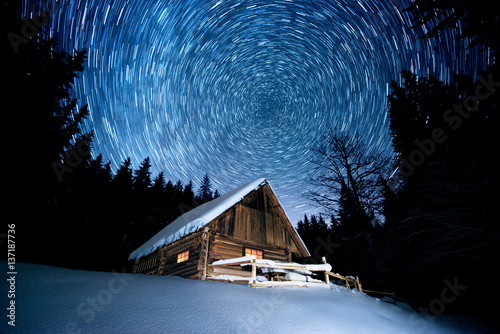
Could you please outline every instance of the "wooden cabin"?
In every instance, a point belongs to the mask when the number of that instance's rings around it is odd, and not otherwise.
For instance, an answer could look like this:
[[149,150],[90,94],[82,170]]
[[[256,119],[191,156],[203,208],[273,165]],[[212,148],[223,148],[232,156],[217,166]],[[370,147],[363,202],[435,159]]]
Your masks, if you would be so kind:
[[[133,272],[155,275],[175,275],[195,279],[203,279],[220,275],[216,267],[209,266],[213,261],[251,255],[255,257],[288,262],[309,256],[309,252],[292,225],[270,185],[266,179],[261,178],[243,185],[182,215],[129,255],[129,259],[134,261]],[[228,273],[226,268],[224,274],[249,276],[241,267],[236,267],[234,272]]]

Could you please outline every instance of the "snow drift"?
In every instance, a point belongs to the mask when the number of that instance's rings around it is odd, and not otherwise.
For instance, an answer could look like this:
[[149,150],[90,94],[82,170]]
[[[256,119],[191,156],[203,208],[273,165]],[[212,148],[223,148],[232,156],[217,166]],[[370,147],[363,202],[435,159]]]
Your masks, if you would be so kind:
[[[177,277],[148,276],[136,274],[94,272],[73,270],[39,265],[17,263],[18,270],[16,286],[16,327],[9,326],[4,315],[0,328],[0,333],[203,333],[254,333],[263,331],[277,333],[422,333],[485,333],[484,329],[474,329],[461,323],[460,327],[431,318],[427,318],[407,309],[383,302],[356,291],[352,291],[336,286],[332,289],[306,288],[262,288],[254,289],[244,284],[237,284],[190,280]],[[0,261],[6,269],[6,261]],[[4,300],[4,314],[6,305]]]

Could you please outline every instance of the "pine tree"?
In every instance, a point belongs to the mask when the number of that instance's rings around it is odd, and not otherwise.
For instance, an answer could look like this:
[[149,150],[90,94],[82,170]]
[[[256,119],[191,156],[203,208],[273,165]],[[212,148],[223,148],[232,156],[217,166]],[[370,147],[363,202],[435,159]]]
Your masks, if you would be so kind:
[[[405,282],[414,298],[422,298],[421,303],[427,303],[424,298],[433,299],[432,294],[425,294],[434,287],[438,287],[446,276],[461,276],[464,282],[468,279],[472,287],[475,281],[470,272],[483,272],[484,276],[494,275],[485,268],[494,268],[500,261],[500,257],[492,257],[491,254],[499,254],[497,246],[499,237],[497,205],[486,193],[486,189],[497,189],[499,182],[498,174],[499,156],[490,152],[499,151],[500,115],[498,108],[498,93],[493,94],[479,103],[475,108],[469,108],[465,102],[474,97],[477,91],[471,79],[462,75],[456,76],[448,84],[431,77],[418,79],[411,72],[403,72],[404,82],[401,86],[393,83],[390,98],[389,116],[394,148],[401,162],[399,172],[405,179],[396,195],[386,191],[385,204],[387,219],[386,234],[405,238],[405,243],[399,243],[397,237],[392,239],[400,254],[406,254],[405,262],[394,260],[392,270],[400,273],[399,282]],[[419,282],[417,278],[430,276],[435,277],[434,281]],[[435,130],[441,133],[436,142]]]
[[179,180],[178,180],[175,185],[173,189],[174,191],[175,197],[179,197],[178,198],[183,194],[184,188],[184,187],[181,181]]
[[302,220],[299,220],[297,224],[297,230],[298,234],[302,237],[304,236],[304,224]]
[[165,186],[165,193],[167,201],[168,204],[172,203],[175,195],[174,186],[170,180],[168,180]]
[[330,233],[335,234],[337,230],[340,225],[339,221],[336,218],[334,214],[331,214],[330,217],[330,222],[329,229]]
[[[82,134],[80,126],[89,112],[86,106],[77,109],[77,100],[71,98],[71,87],[79,72],[83,71],[86,55],[86,50],[69,53],[61,49],[56,42],[57,36],[50,38],[43,32],[47,30],[48,16],[27,18],[21,16],[23,12],[20,1],[2,1],[0,5],[0,28],[2,56],[2,76],[3,84],[0,96],[5,105],[2,151],[9,165],[8,172],[5,176],[4,188],[7,195],[6,209],[12,211],[8,215],[16,218],[16,233],[23,236],[23,244],[27,247],[20,247],[16,253],[18,261],[37,262],[45,261],[57,265],[62,265],[62,256],[69,260],[69,255],[59,251],[70,246],[58,237],[62,234],[68,235],[75,232],[69,230],[68,225],[75,213],[63,208],[68,202],[68,178],[77,166],[76,159],[87,158],[91,155],[88,150],[77,152],[72,156],[71,166],[63,160],[68,156],[69,148],[75,148],[74,138],[80,138]],[[24,25],[31,25],[37,28],[28,32],[29,37],[22,36]],[[49,228],[41,222],[51,222]],[[58,231],[57,235],[52,231]]]
[[162,211],[164,213],[166,212],[167,204],[166,187],[166,183],[163,172],[160,172],[154,179],[152,183],[151,190],[151,201],[152,207]]
[[157,177],[154,178],[152,188],[151,188],[154,193],[158,194],[162,194],[165,192],[166,188],[166,184],[163,171],[162,173],[161,171],[157,176]]
[[206,174],[203,179],[200,187],[197,194],[197,200],[199,204],[203,204],[204,203],[212,200],[213,198],[213,194],[211,188],[212,187],[210,179],[208,175],[209,174]]
[[318,229],[319,235],[325,235],[328,231],[328,226],[326,222],[322,216],[321,213],[318,220]]
[[[98,179],[100,184],[105,185],[109,185],[111,181],[113,176],[111,170],[111,163],[109,160],[98,172]],[[102,155],[103,154],[99,155],[102,156]]]
[[405,11],[411,12],[414,28],[425,26],[426,33],[421,37],[429,39],[438,36],[447,30],[456,29],[460,29],[460,38],[470,40],[469,47],[480,46],[485,49],[489,48],[495,54],[500,51],[500,47],[498,37],[500,33],[499,14],[491,8],[491,3],[487,1],[478,1],[456,0],[452,1],[436,0],[414,0]]
[[194,207],[195,203],[195,198],[193,190],[193,184],[191,179],[185,187],[183,192],[182,201],[186,206],[189,206]]
[[[56,36],[49,38],[43,32],[48,22],[47,14],[43,17],[21,18],[22,9],[15,7],[21,3],[8,1],[1,4],[0,11],[2,18],[0,22],[0,30],[2,37],[3,63],[9,65],[4,67],[2,76],[5,80],[4,88],[1,92],[3,101],[9,101],[15,105],[11,112],[4,114],[4,123],[10,125],[5,129],[9,144],[5,146],[5,153],[16,168],[10,172],[17,174],[12,179],[16,186],[25,181],[31,188],[31,192],[22,196],[33,195],[34,201],[38,198],[44,199],[70,174],[74,165],[65,163],[63,159],[68,155],[67,147],[74,144],[73,139],[82,135],[80,126],[89,112],[86,106],[77,110],[77,100],[71,98],[71,87],[79,72],[83,71],[86,51],[75,51],[71,54],[58,48]],[[22,37],[23,26],[28,23],[37,29],[32,37],[28,39]],[[77,151],[72,160],[79,158],[82,154]],[[85,156],[90,155],[86,151]]]
[[167,218],[169,224],[171,222],[177,217],[176,213],[177,205],[175,199],[175,192],[173,183],[169,180],[168,180],[165,187],[165,206],[167,214]]
[[310,219],[310,230],[311,234],[315,234],[319,231],[319,227],[318,220],[316,216],[317,215],[312,215]]
[[303,231],[301,235],[301,237],[303,241],[306,245],[308,247],[316,247],[311,242],[312,231],[310,222],[308,217],[307,214],[304,214],[303,227],[302,229]]
[[150,170],[151,166],[149,156],[143,160],[143,161],[138,169],[134,171],[133,188],[138,199],[142,202],[147,199],[151,185],[151,174]]
[[309,232],[311,228],[310,229],[310,224],[308,216],[307,218],[307,213],[306,215],[305,213],[303,223],[304,229],[304,233],[307,235]]
[[132,163],[130,157],[127,157],[122,163],[119,167],[115,175],[112,180],[112,183],[118,193],[121,191],[126,191],[124,192],[129,193],[133,188],[134,179],[133,176]]

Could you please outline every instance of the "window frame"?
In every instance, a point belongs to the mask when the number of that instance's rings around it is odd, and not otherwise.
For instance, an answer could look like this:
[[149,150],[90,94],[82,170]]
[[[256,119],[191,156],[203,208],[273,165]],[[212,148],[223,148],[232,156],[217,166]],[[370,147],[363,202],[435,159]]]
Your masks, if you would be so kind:
[[189,250],[182,252],[177,254],[177,261],[178,265],[180,263],[186,262],[189,258]]
[[[243,246],[243,250],[242,255],[244,256],[248,256],[252,255],[256,257],[258,259],[264,259],[264,250],[260,249],[247,247]],[[254,252],[260,252],[260,258],[255,254],[251,254]],[[250,251],[250,254],[247,255],[247,250]]]

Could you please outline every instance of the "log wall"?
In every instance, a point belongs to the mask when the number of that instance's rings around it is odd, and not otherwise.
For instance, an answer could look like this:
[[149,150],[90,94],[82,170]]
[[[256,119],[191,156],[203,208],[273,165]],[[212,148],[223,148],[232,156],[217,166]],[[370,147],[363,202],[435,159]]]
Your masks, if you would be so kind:
[[132,271],[134,273],[139,273],[151,275],[157,275],[158,273],[158,268],[161,262],[161,255],[157,252],[155,252],[147,256],[143,257],[138,260],[135,261]]
[[[263,244],[247,240],[243,240],[215,233],[210,249],[211,254],[209,263],[222,259],[227,259],[240,257],[244,255],[244,248],[250,248],[264,251],[262,256],[266,259],[288,262],[291,261],[291,254],[288,250],[281,247]],[[236,266],[226,266],[226,268],[218,267],[209,267],[207,271],[207,276],[214,276],[228,274],[239,276],[251,276],[250,266],[246,267]]]
[[[158,273],[160,275],[174,275],[189,278],[201,278],[199,274],[201,269],[199,265],[202,239],[202,232],[200,231],[191,234],[172,243],[161,248],[159,252],[161,255],[161,261]],[[177,256],[181,253],[189,250],[189,255],[188,260],[177,264]]]

